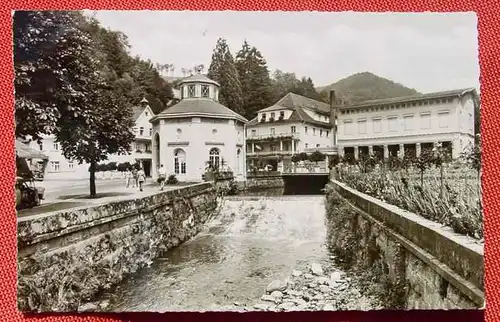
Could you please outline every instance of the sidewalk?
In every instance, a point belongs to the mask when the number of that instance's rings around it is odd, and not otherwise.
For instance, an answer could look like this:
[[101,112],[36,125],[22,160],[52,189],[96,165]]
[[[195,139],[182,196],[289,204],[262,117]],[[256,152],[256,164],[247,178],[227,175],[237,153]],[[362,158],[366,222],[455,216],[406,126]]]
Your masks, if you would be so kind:
[[[123,186],[116,186],[97,189],[97,197],[92,199],[89,198],[89,192],[72,194],[64,195],[54,199],[46,200],[40,206],[28,209],[25,209],[18,211],[18,218],[22,218],[29,217],[51,212],[78,207],[88,206],[129,199],[145,197],[154,193],[160,192],[159,185],[155,182],[149,182],[143,187],[143,191],[141,192],[138,187],[133,188],[131,187],[127,188]],[[166,185],[163,191],[174,190],[194,183],[188,183],[190,184]]]

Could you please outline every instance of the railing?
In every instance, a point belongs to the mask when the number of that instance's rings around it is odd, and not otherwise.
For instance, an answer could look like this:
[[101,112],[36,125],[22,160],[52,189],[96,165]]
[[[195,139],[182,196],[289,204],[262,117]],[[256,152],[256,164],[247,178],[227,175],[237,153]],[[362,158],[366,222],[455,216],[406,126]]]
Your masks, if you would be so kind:
[[323,162],[305,164],[293,164],[285,165],[283,168],[283,173],[329,173],[329,170],[325,161],[321,161]]
[[256,141],[261,140],[272,140],[277,139],[275,140],[284,139],[297,139],[299,138],[299,134],[295,132],[294,133],[290,132],[287,132],[283,133],[277,133],[259,134],[251,135],[247,136],[247,141],[252,141],[252,140]]
[[258,152],[247,152],[247,156],[251,156],[249,157],[256,156],[277,156],[275,157],[286,155],[291,155],[294,153],[291,151],[262,151]]
[[335,147],[324,147],[306,148],[305,147],[304,152],[309,153],[313,153],[316,151],[318,151],[324,153],[338,153],[338,149],[335,145]]

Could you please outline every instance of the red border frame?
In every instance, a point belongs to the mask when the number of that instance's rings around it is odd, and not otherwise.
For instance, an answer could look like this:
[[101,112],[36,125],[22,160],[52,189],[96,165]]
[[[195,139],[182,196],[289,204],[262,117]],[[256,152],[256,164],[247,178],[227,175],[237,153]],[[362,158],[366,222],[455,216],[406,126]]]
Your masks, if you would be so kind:
[[[500,209],[500,200],[495,203],[495,196],[500,194],[500,167],[494,166],[500,139],[500,123],[494,119],[500,114],[495,112],[500,98],[500,51],[498,47],[500,20],[500,1],[496,0],[400,0],[357,1],[341,0],[337,1],[289,0],[276,1],[254,0],[246,2],[239,0],[177,0],[165,2],[126,0],[119,1],[101,0],[68,0],[59,2],[55,0],[38,0],[34,1],[6,1],[0,13],[1,22],[0,26],[1,64],[4,76],[0,82],[4,93],[0,98],[2,112],[0,116],[0,152],[4,160],[10,160],[0,167],[0,208],[2,212],[0,242],[2,247],[0,266],[2,277],[0,284],[0,321],[109,321],[124,320],[133,321],[184,320],[195,321],[206,320],[219,321],[223,319],[243,321],[263,320],[300,321],[304,320],[325,321],[482,321],[484,317],[488,322],[500,320],[500,273],[500,257],[499,253],[500,219],[493,214]],[[14,210],[14,132],[12,45],[11,11],[15,9],[96,9],[137,10],[141,9],[164,10],[230,10],[303,11],[307,10],[322,11],[363,11],[382,12],[386,11],[415,12],[431,11],[440,12],[474,11],[478,15],[480,72],[482,112],[481,130],[483,145],[483,198],[486,242],[485,253],[486,293],[488,305],[486,311],[425,311],[329,312],[261,313],[170,313],[162,314],[148,313],[93,315],[24,315],[16,310],[16,216]]]

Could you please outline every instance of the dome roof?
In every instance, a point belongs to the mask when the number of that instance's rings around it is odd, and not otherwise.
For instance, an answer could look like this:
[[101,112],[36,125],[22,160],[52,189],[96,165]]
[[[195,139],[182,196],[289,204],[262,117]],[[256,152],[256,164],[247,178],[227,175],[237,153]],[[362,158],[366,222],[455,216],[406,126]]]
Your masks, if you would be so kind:
[[178,85],[180,85],[186,83],[203,83],[212,84],[217,86],[220,87],[220,84],[213,80],[209,78],[204,75],[200,74],[194,74],[194,75],[184,78],[180,81],[179,81]]
[[248,120],[242,116],[221,104],[209,99],[192,99],[188,100],[181,100],[180,102],[173,106],[164,110],[163,112],[159,113],[155,119],[166,118],[173,118],[195,116],[211,118],[218,118],[235,119],[244,123],[248,122]]

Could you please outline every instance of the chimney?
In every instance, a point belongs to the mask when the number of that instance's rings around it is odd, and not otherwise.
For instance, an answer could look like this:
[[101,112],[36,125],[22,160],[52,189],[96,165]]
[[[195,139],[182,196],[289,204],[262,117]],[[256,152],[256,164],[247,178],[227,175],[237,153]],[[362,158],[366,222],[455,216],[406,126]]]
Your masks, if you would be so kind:
[[330,123],[332,126],[332,130],[333,146],[335,147],[337,144],[337,112],[336,101],[335,90],[330,90],[329,100],[330,102]]

